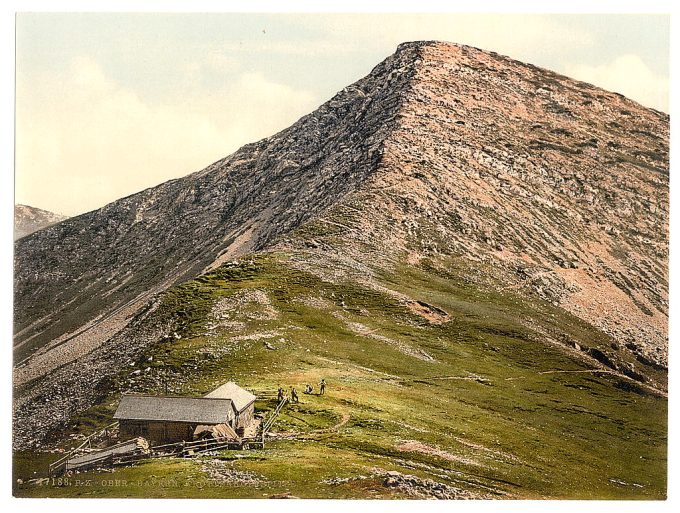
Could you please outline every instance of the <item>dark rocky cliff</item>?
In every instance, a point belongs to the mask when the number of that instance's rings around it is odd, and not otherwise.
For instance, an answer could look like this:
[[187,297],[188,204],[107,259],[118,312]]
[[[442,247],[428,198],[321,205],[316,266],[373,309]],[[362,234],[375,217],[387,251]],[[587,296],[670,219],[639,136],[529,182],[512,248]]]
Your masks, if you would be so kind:
[[395,54],[376,67],[370,75],[342,91],[316,111],[273,137],[245,146],[232,155],[195,174],[154,187],[20,240],[15,247],[15,358],[21,362],[35,350],[60,337],[64,340],[88,323],[136,302],[141,306],[152,293],[195,276],[219,258],[226,259],[264,248],[278,236],[300,225],[358,187],[378,167],[383,145],[399,109],[402,95],[413,69],[415,49]]

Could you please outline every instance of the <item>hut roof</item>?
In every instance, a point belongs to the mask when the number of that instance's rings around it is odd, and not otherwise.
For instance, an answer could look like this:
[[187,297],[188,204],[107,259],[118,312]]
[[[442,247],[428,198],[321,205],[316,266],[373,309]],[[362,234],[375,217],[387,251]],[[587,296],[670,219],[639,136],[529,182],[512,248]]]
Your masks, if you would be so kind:
[[126,395],[121,398],[120,404],[113,418],[118,419],[185,422],[204,424],[216,424],[225,423],[234,418],[232,402],[230,399],[214,398],[170,397],[163,397],[144,395]]
[[237,411],[241,412],[255,400],[256,396],[232,382],[227,382],[203,397],[208,398],[215,398],[228,399],[232,400]]

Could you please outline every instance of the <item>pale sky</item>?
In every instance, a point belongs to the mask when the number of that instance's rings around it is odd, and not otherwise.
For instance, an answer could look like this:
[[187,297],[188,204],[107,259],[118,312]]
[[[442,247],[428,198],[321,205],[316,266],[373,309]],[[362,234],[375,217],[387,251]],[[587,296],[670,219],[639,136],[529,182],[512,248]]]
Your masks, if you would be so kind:
[[318,14],[84,14],[18,14],[16,18],[16,201],[71,216],[82,213],[161,182],[196,171],[236,150],[241,145],[269,136],[297,121],[347,85],[364,76],[403,41],[433,39],[463,43],[505,54],[623,94],[647,106],[668,112],[669,74],[669,16],[656,15]]

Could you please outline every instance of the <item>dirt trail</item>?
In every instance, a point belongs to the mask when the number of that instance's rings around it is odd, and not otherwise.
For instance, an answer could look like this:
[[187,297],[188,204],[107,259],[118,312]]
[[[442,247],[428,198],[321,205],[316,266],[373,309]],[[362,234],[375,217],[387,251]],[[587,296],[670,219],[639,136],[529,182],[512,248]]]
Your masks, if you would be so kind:
[[270,433],[269,436],[278,439],[305,439],[312,435],[326,434],[339,431],[350,420],[351,416],[348,412],[342,412],[340,421],[335,425],[325,428],[321,428],[306,432],[295,431],[280,433]]
[[343,412],[340,422],[328,428],[324,428],[312,431],[311,433],[317,434],[337,431],[349,422],[351,415],[347,412]]

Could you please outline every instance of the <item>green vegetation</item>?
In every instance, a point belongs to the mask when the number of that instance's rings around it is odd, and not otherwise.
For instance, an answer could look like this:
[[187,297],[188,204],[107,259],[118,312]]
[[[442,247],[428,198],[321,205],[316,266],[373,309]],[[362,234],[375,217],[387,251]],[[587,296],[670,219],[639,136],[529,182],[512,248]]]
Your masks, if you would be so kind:
[[[287,406],[274,429],[282,436],[262,450],[220,453],[216,458],[155,460],[105,473],[91,472],[74,476],[64,485],[27,483],[57,455],[16,455],[14,476],[25,481],[14,489],[19,496],[174,497],[262,497],[285,494],[302,497],[357,498],[391,498],[404,496],[405,491],[384,486],[377,472],[395,470],[495,498],[662,499],[666,493],[666,400],[621,377],[597,371],[563,343],[574,342],[585,348],[605,347],[612,341],[586,324],[547,303],[531,300],[477,281],[475,268],[451,258],[400,267],[378,277],[379,285],[447,311],[450,321],[434,325],[392,295],[347,279],[330,282],[293,267],[290,254],[266,254],[223,267],[167,292],[157,315],[178,319],[178,337],[157,342],[143,357],[153,369],[134,383],[139,391],[161,392],[169,383],[177,394],[202,394],[228,379],[261,391],[296,385],[302,403]],[[83,431],[108,423],[117,399],[116,386],[105,402],[81,415],[69,429]],[[322,377],[329,383],[326,396],[301,394],[305,382],[317,386]],[[222,480],[209,476],[214,464],[228,477]],[[224,319],[211,313],[223,303]],[[272,402],[260,401],[258,410],[271,409]],[[75,486],[88,479],[91,486]]]

